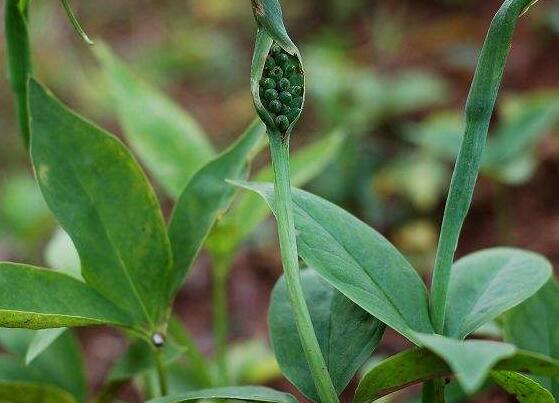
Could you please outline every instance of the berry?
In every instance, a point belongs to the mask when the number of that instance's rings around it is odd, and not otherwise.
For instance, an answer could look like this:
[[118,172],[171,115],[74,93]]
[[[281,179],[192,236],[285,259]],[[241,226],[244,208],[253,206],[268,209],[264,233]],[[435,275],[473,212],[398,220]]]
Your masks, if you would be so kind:
[[280,113],[282,110],[282,106],[281,102],[276,99],[274,100],[272,100],[269,104],[269,109],[274,113]]
[[274,89],[267,89],[264,93],[264,98],[270,101],[278,98],[278,92]]
[[293,98],[291,93],[287,91],[282,91],[279,95],[280,102],[286,105],[290,105],[292,101]]
[[280,131],[285,132],[288,128],[290,123],[288,118],[284,115],[278,115],[275,119],[275,123],[277,127]]
[[285,77],[289,77],[293,75],[296,71],[296,66],[291,64],[284,66],[284,75]]
[[288,116],[289,115],[291,111],[291,107],[287,105],[282,105],[281,108],[281,114],[284,115]]
[[276,82],[271,78],[266,78],[260,81],[262,82],[260,83],[264,90],[265,89],[275,89],[276,85]]
[[289,61],[289,59],[288,55],[284,53],[281,53],[275,56],[275,60],[276,64],[280,66],[285,67]]
[[264,69],[265,68],[266,70],[270,70],[276,67],[276,63],[274,59],[270,57],[268,57],[265,63]]
[[303,101],[303,98],[301,97],[296,97],[295,99],[294,97],[290,104],[291,107],[293,108],[300,109],[302,105]]
[[291,85],[288,79],[287,78],[283,78],[279,81],[278,86],[278,90],[285,91],[289,90],[289,89]]
[[279,81],[283,76],[283,71],[281,67],[277,66],[270,71],[270,77],[271,77]]
[[303,95],[303,90],[301,86],[296,85],[291,87],[291,92],[294,97],[298,97]]
[[273,45],[271,49],[271,54],[274,55],[280,54],[282,51],[281,47],[278,45]]

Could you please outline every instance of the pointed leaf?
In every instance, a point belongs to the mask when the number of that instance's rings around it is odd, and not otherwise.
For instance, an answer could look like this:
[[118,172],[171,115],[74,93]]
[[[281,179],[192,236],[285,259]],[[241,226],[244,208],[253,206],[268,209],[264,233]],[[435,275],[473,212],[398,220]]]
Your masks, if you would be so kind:
[[1,262],[0,267],[0,289],[4,290],[0,295],[0,326],[7,327],[23,327],[32,329],[111,324],[109,325],[128,327],[132,325],[131,318],[89,286],[64,274],[26,265]]
[[[232,254],[242,241],[246,239],[265,218],[270,214],[268,206],[257,194],[244,192],[225,217],[218,223],[218,227],[222,232],[211,233],[210,237],[214,243],[219,242],[220,248],[226,249],[228,253]],[[321,173],[326,166],[336,157],[346,135],[345,133],[339,130],[335,130],[330,134],[315,142],[294,152],[290,157],[290,167],[291,179],[294,186],[302,186]],[[273,181],[273,172],[270,164],[256,173],[254,177],[255,181]],[[225,235],[217,241],[213,238],[219,237],[223,231]]]
[[[380,234],[341,208],[319,197],[297,189],[292,190],[295,225],[298,232],[297,242],[301,257],[333,286],[362,308],[412,341],[416,343],[415,331],[429,333],[432,329],[428,313],[427,293],[424,284],[417,273],[400,253]],[[240,182],[236,184],[259,193],[274,211],[273,192],[273,185],[269,184]]]
[[44,329],[36,331],[34,336],[30,343],[25,356],[25,361],[26,365],[28,365],[56,341],[68,328],[54,328],[52,329]]
[[[312,269],[306,269],[301,274],[302,286],[317,337],[334,386],[340,395],[358,370],[370,356],[381,339],[384,332],[384,325],[339,292],[323,279]],[[288,295],[287,286],[283,275],[276,284],[272,293],[268,317],[271,339],[275,354],[283,373],[301,392],[314,401],[320,400],[311,375],[298,334]]]
[[[425,348],[414,348],[402,352],[385,359],[369,369],[360,382],[355,394],[355,403],[371,402],[381,397],[411,385],[422,382],[443,377],[451,376],[453,372],[447,363],[440,357]],[[499,370],[523,372],[528,372],[533,374],[559,377],[559,361],[552,360],[544,356],[519,350],[513,357],[502,360],[495,365],[494,369]]]
[[279,43],[279,45],[293,55],[299,52],[290,38],[284,25],[282,11],[280,4],[278,0],[252,0],[253,9],[254,15],[258,23],[262,25],[272,39]]
[[495,364],[505,358],[510,358],[516,353],[516,349],[514,345],[499,342],[480,340],[475,340],[459,341],[441,336],[437,335],[428,335],[424,334],[418,336],[422,343],[429,349],[445,360],[464,389],[468,393],[473,393],[480,387]]
[[[559,360],[559,287],[555,279],[551,279],[538,293],[504,315],[503,331],[505,341],[512,343],[523,349],[540,353]],[[540,379],[541,383],[552,392],[556,400],[559,399],[559,380]]]
[[511,248],[493,248],[474,253],[460,259],[453,265],[448,297],[448,304],[445,327],[445,334],[449,336],[462,339],[486,323],[496,318],[501,314],[517,305],[535,293],[544,285],[551,275],[551,265],[545,258],[538,254]]
[[114,137],[75,114],[50,95],[33,79],[30,83],[30,104],[32,139],[31,152],[37,179],[48,205],[72,239],[80,256],[83,276],[88,283],[107,298],[133,316],[136,323],[154,327],[161,323],[167,307],[169,291],[165,280],[170,273],[171,255],[162,215],[155,195],[144,174],[123,144]]
[[535,381],[524,375],[509,371],[491,371],[491,379],[498,385],[506,391],[511,394],[521,403],[555,403],[555,400],[549,391],[547,390]]
[[181,285],[186,275],[216,220],[229,206],[237,189],[226,182],[226,179],[245,179],[248,171],[247,166],[250,160],[249,154],[264,136],[264,126],[259,120],[255,120],[239,140],[217,158],[206,165],[196,173],[179,197],[171,218],[168,230],[174,259],[174,264],[170,290],[174,294]]
[[236,387],[226,387],[194,391],[172,396],[168,396],[149,400],[149,403],[177,403],[203,399],[230,399],[257,402],[284,403],[296,403],[297,401],[292,395],[274,390],[266,387],[258,386],[240,386]]
[[132,73],[107,47],[101,44],[95,47],[96,55],[101,64],[113,94],[120,122],[135,152],[171,197],[176,198],[194,173],[214,156],[214,151],[208,139],[194,119],[167,97]]

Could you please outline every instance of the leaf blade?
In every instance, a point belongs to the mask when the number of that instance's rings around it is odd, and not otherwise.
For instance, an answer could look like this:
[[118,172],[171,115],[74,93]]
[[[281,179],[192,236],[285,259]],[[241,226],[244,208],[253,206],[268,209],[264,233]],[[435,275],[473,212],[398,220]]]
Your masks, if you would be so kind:
[[239,386],[237,387],[227,387],[201,390],[179,394],[175,396],[170,396],[153,399],[147,403],[176,403],[202,399],[230,399],[251,401],[277,403],[296,403],[295,398],[289,394],[281,392],[268,388],[260,386]]

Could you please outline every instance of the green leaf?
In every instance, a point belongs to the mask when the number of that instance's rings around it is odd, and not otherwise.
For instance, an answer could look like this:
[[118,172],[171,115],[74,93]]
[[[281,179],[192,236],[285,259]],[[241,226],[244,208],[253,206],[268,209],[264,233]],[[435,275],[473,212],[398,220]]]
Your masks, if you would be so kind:
[[23,140],[26,147],[29,146],[30,135],[27,105],[28,100],[26,87],[28,78],[32,73],[32,66],[29,35],[28,30],[28,4],[20,1],[22,0],[5,0],[5,11],[4,15],[6,44],[6,57],[8,64],[8,78],[13,92],[16,99],[16,105],[17,115]]
[[49,267],[63,273],[73,277],[83,282],[83,278],[81,274],[80,261],[78,253],[69,235],[61,228],[57,228],[52,237],[47,244],[45,249],[44,256],[45,261]]
[[167,279],[171,268],[171,253],[163,219],[156,197],[144,174],[123,144],[114,137],[75,114],[53,97],[37,81],[31,80],[29,89],[32,138],[31,153],[36,176],[46,201],[52,211],[72,239],[78,251],[82,265],[82,274],[87,283],[134,318],[135,324],[147,325],[152,329],[162,323],[167,309],[169,292]]
[[445,207],[433,273],[431,292],[431,317],[436,333],[442,333],[444,329],[448,297],[448,289],[451,276],[451,270],[461,231],[471,203],[490,123],[506,63],[517,21],[530,0],[505,0],[493,19],[481,52],[465,107],[465,128],[463,140],[457,157]]
[[[555,359],[559,359],[559,287],[555,279],[552,279],[532,297],[505,314],[503,322],[503,332],[505,341],[515,344],[520,348],[549,356]],[[559,399],[559,380],[540,379],[541,383],[553,393],[555,399]]]
[[250,154],[258,144],[264,133],[263,123],[256,119],[249,127],[238,141],[220,155],[197,172],[181,194],[174,209],[168,228],[174,260],[170,291],[174,294],[180,287],[187,273],[210,231],[219,216],[229,207],[237,190],[225,180],[247,178]]
[[67,329],[65,328],[55,328],[51,329],[44,329],[36,331],[34,336],[30,343],[25,357],[25,361],[26,365],[28,365],[56,341]]
[[150,400],[148,403],[177,403],[203,399],[229,399],[250,401],[259,402],[284,403],[296,403],[297,401],[292,395],[261,386],[240,386],[236,387],[227,387],[210,389],[206,389],[170,396],[163,397]]
[[555,403],[555,400],[549,391],[547,390],[535,381],[524,375],[509,371],[491,371],[491,377],[494,382],[506,391],[511,394],[521,403]]
[[525,300],[535,293],[544,285],[551,275],[552,267],[548,260],[540,255],[518,249],[508,248],[492,248],[471,254],[458,260],[453,266],[448,296],[448,304],[445,328],[445,334],[450,337],[462,339],[486,323]]
[[[338,394],[342,392],[358,370],[370,356],[380,341],[384,332],[384,325],[352,302],[325,281],[312,269],[307,269],[301,272],[302,287],[317,337],[334,386]],[[276,284],[272,293],[268,317],[272,345],[282,372],[301,392],[314,401],[320,400],[311,375],[298,334],[288,295],[286,279],[282,276]]]
[[23,365],[25,355],[36,333],[25,329],[3,329],[1,336],[3,344],[14,357],[0,356],[0,381],[40,383],[55,386],[64,390],[72,395],[78,402],[84,402],[86,398],[86,381],[82,353],[76,337],[69,330],[59,337],[38,357],[29,365]]
[[[243,193],[233,205],[230,210],[217,225],[217,230],[210,235],[211,243],[225,253],[232,255],[239,246],[242,241],[246,239],[269,214],[269,209],[264,201],[257,195],[252,193]],[[340,130],[334,130],[332,133],[313,143],[294,152],[290,157],[290,165],[291,179],[294,186],[302,186],[318,175],[337,155],[343,142],[346,137],[346,133]],[[257,172],[253,179],[257,181],[273,181],[273,168],[269,165]]]
[[[297,242],[300,256],[333,286],[362,308],[415,343],[419,343],[414,333],[431,333],[432,329],[428,313],[427,293],[424,285],[417,273],[400,253],[380,234],[341,208],[319,197],[297,189],[292,190],[295,225],[298,232]],[[237,185],[259,193],[274,211],[274,192],[272,184],[237,182]]]
[[37,383],[19,382],[14,381],[6,382],[0,380],[0,400],[12,403],[27,403],[31,402],[52,403],[75,403],[76,401],[70,394],[59,388],[50,385]]
[[0,293],[0,327],[23,327],[33,329],[110,324],[116,326],[128,327],[132,325],[131,318],[89,286],[73,278],[63,274],[31,266],[4,262],[0,262],[0,288],[7,291]]
[[110,86],[115,101],[120,122],[133,149],[169,195],[174,198],[178,197],[191,176],[214,156],[213,148],[202,130],[193,118],[158,90],[152,87],[131,72],[125,64],[118,60],[106,45],[100,44],[94,48]]
[[[446,362],[435,354],[424,348],[413,348],[394,355],[376,364],[364,375],[355,393],[355,403],[371,402],[388,394],[414,384],[452,375],[453,371]],[[533,374],[559,377],[559,362],[544,356],[524,351],[517,351],[513,357],[504,359],[496,363],[493,369],[498,370],[525,372],[529,372]],[[461,342],[453,341],[457,343],[467,343]]]
[[459,341],[434,334],[430,335],[424,334],[418,336],[421,342],[428,348],[446,361],[463,388],[468,393],[473,393],[481,386],[489,373],[496,363],[503,359],[512,357],[517,352],[516,347],[510,344],[498,342],[481,340],[475,340]]

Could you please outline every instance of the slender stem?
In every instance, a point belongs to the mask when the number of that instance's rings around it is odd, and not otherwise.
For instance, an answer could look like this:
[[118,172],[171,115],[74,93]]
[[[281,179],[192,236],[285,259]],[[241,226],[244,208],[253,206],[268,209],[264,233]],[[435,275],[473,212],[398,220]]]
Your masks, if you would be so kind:
[[227,283],[228,261],[214,256],[213,281],[213,314],[214,342],[216,358],[219,372],[220,384],[226,386],[229,382],[229,376],[227,358],[228,320],[227,309],[228,311],[227,296]]
[[28,5],[25,5],[25,9],[20,9],[20,0],[6,0],[5,5],[5,24],[6,46],[8,66],[8,75],[12,90],[16,99],[16,105],[19,124],[21,133],[25,146],[29,147],[30,132],[27,105],[27,82],[28,78],[32,73],[32,66],[29,33],[28,32]]
[[444,381],[438,379],[434,380],[428,381],[423,384],[422,403],[445,403],[444,386]]
[[67,0],[61,0],[63,6],[71,23],[75,30],[85,43],[89,45],[93,45],[93,42],[88,36],[77,19]]
[[166,370],[164,365],[164,361],[162,355],[164,354],[160,348],[157,348],[153,350],[154,352],[154,357],[156,362],[156,366],[159,383],[160,395],[165,397],[168,393],[168,383]]
[[462,226],[469,209],[479,169],[491,118],[505,66],[517,20],[526,7],[530,4],[531,0],[506,0],[494,17],[481,52],[468,97],[465,110],[466,125],[464,138],[455,165],[444,213],[433,275],[431,291],[431,316],[435,332],[443,335],[451,270]]
[[289,171],[289,138],[282,139],[280,133],[269,133],[271,153],[275,179],[275,193],[276,215],[282,262],[286,280],[289,297],[299,335],[315,386],[322,402],[338,402],[337,394],[329,375],[313,326],[303,292],[300,276],[293,213]]

